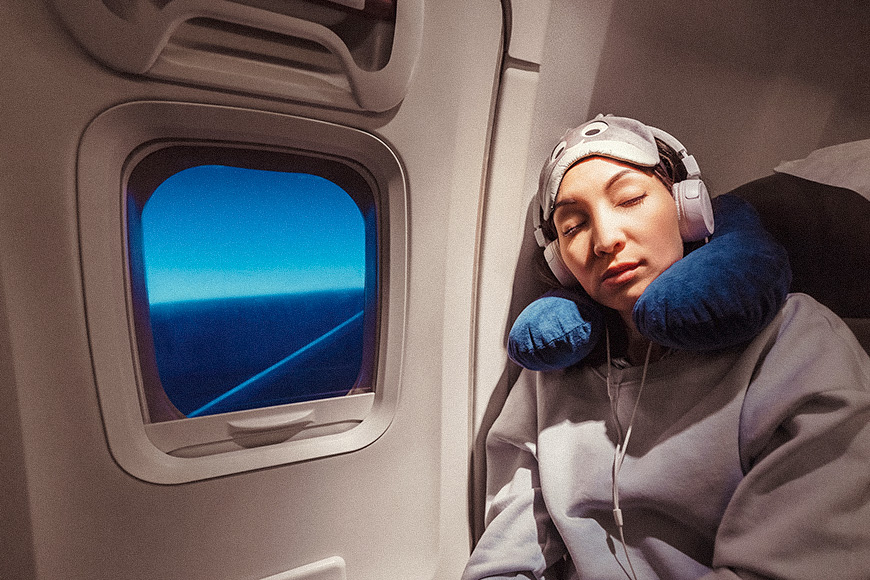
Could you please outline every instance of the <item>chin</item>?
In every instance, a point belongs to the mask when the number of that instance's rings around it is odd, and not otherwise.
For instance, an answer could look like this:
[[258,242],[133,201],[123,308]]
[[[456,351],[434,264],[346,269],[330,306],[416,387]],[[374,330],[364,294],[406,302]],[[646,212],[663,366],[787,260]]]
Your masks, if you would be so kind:
[[648,284],[643,284],[641,288],[633,287],[626,292],[622,292],[617,295],[603,296],[597,301],[604,306],[622,313],[626,313],[630,316],[637,301]]

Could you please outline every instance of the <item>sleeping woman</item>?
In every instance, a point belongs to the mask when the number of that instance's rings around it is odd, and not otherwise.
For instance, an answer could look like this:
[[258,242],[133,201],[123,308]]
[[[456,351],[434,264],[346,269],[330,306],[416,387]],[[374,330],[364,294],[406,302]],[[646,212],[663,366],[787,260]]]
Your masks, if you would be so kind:
[[[599,314],[589,335],[601,334],[576,364],[553,370],[523,371],[488,435],[486,528],[467,565],[463,579],[685,579],[865,580],[870,577],[870,359],[842,321],[828,309],[802,293],[785,297],[752,335],[715,348],[684,348],[649,338],[638,326],[638,301],[661,275],[670,276],[693,243],[713,234],[712,212],[696,165],[672,136],[631,119],[602,115],[567,133],[543,169],[540,186],[540,232],[548,262],[563,286],[574,287]],[[704,283],[704,271],[679,279],[679,291]]]

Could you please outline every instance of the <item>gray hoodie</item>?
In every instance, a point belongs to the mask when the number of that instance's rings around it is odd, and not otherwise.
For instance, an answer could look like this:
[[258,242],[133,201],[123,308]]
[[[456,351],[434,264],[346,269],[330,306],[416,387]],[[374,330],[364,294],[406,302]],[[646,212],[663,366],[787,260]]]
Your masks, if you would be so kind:
[[[791,295],[775,320],[748,345],[709,353],[676,352],[649,365],[628,449],[618,481],[626,548],[638,579],[817,579],[860,580],[870,579],[870,360],[842,320],[809,296]],[[468,564],[462,580],[489,578],[568,578],[625,579],[629,568],[612,512],[612,467],[616,435],[607,393],[605,367],[582,366],[548,373],[523,371],[487,438],[487,527]],[[644,368],[611,368],[611,382],[619,387],[618,412],[623,428],[628,424]]]

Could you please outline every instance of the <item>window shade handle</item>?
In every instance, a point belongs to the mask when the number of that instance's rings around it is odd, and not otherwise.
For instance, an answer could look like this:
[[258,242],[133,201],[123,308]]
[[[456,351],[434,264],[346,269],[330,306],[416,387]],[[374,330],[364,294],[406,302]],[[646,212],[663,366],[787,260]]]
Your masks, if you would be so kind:
[[301,412],[273,417],[260,417],[228,421],[227,425],[231,436],[238,445],[249,448],[281,443],[290,439],[315,422],[312,417],[314,410],[310,409]]
[[291,430],[298,427],[297,432],[314,422],[312,416],[314,412],[313,408],[288,415],[283,415],[275,417],[260,417],[234,420],[227,423],[230,430],[231,434],[246,434],[270,432],[282,430]]

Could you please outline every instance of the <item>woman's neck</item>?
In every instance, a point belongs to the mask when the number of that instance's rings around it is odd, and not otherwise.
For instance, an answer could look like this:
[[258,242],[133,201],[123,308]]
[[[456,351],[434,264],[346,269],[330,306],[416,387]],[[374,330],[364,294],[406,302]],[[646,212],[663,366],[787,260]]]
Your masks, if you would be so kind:
[[[644,363],[651,341],[643,336],[637,329],[632,320],[630,314],[628,316],[621,314],[624,323],[628,341],[626,356],[629,362],[633,365],[640,365]],[[667,351],[665,347],[654,342],[650,354],[650,361],[656,361],[663,357]]]

